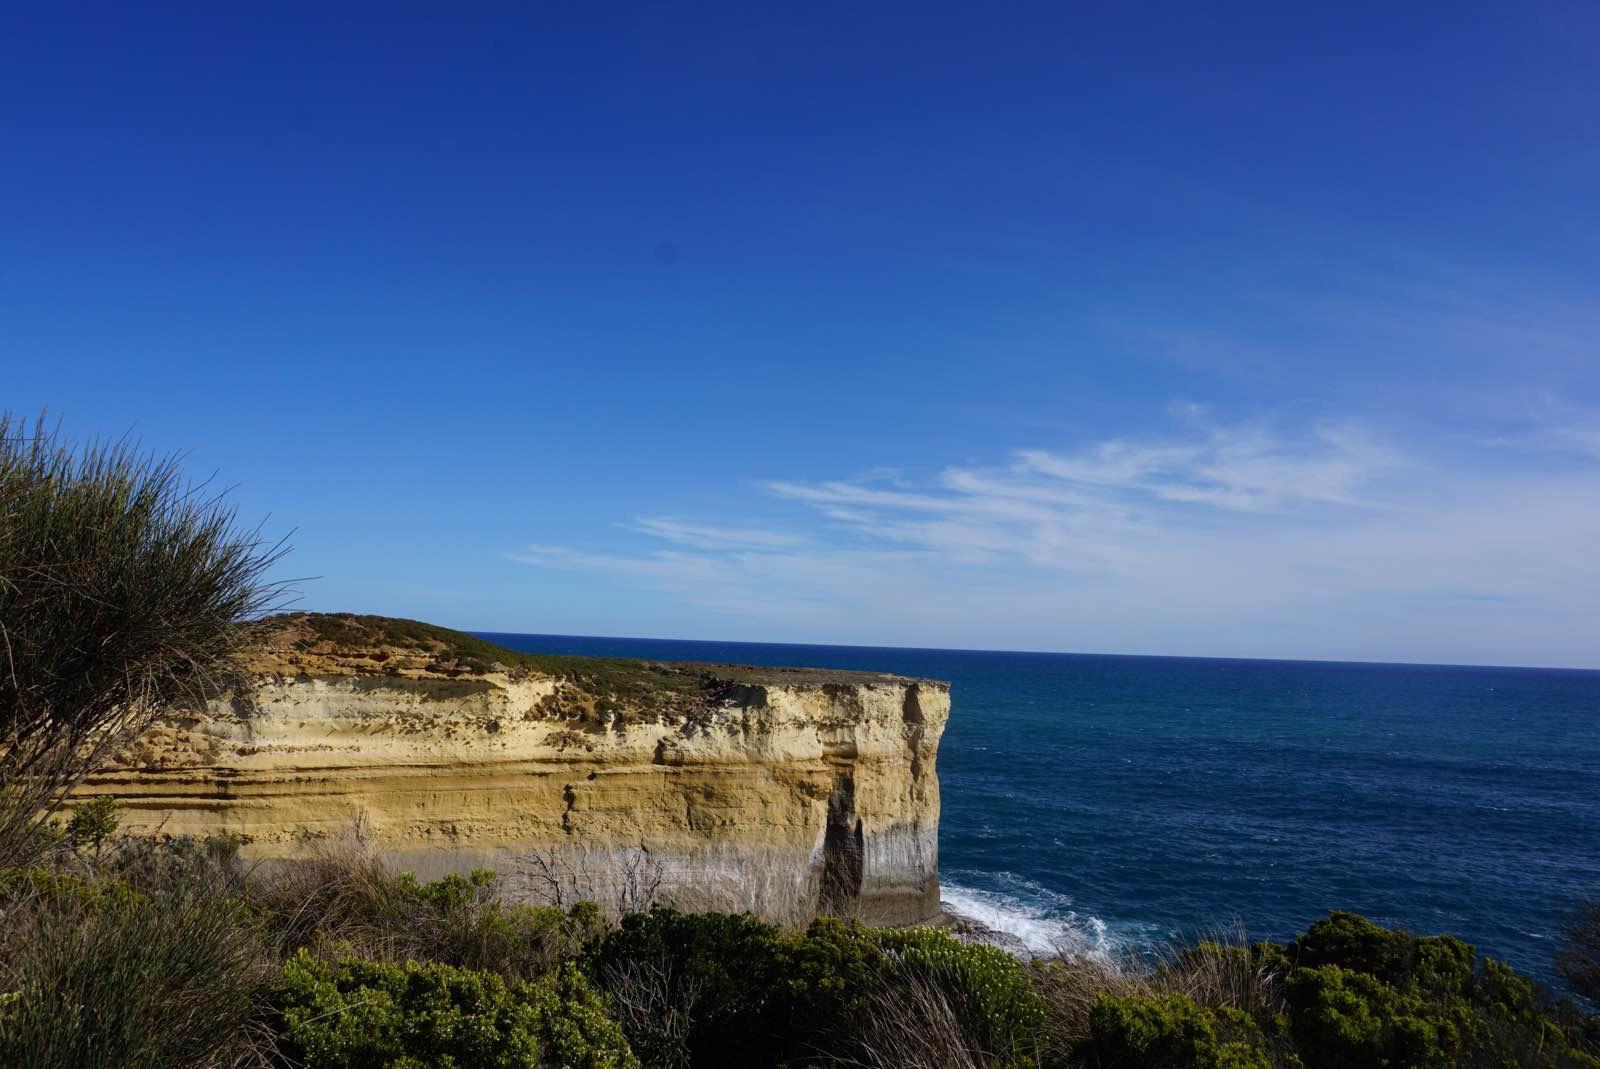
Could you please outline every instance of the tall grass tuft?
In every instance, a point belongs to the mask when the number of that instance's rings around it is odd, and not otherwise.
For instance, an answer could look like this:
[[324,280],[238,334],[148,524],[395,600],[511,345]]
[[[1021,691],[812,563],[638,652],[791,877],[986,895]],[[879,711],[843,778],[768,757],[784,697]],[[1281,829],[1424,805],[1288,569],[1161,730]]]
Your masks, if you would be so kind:
[[278,967],[252,918],[237,903],[198,883],[152,899],[113,879],[89,883],[37,870],[13,870],[0,883],[0,991],[0,1064],[46,1069],[197,1069],[249,1063],[254,1053],[250,1033]]
[[991,1069],[1018,1064],[1012,1058],[984,1048],[965,1023],[947,983],[928,973],[909,971],[875,981],[866,995],[864,1009],[848,1047],[855,1052],[839,1059],[842,1063],[874,1069]]
[[231,656],[245,640],[240,625],[278,602],[285,588],[265,578],[285,547],[265,544],[258,532],[239,529],[221,495],[184,480],[176,458],[143,454],[131,442],[92,442],[78,449],[41,418],[34,425],[0,413],[0,867],[32,863],[51,843],[43,824],[75,784],[118,748],[173,706],[198,704],[236,682]]

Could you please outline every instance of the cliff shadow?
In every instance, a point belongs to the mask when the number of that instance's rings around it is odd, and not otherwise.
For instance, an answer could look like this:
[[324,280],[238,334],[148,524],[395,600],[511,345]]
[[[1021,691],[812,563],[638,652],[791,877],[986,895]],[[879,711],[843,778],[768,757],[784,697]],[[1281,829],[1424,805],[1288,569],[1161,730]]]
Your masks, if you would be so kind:
[[821,913],[841,916],[848,915],[859,901],[864,881],[864,845],[863,824],[855,811],[855,788],[853,776],[847,773],[836,776],[829,800],[824,837],[819,909]]

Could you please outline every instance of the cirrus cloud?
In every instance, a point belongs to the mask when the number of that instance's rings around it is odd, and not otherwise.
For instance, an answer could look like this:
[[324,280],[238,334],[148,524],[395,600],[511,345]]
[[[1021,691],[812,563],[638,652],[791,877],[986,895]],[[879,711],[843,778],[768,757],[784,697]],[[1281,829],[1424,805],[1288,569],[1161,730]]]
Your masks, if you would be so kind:
[[539,567],[626,575],[742,637],[779,640],[1226,655],[1561,664],[1600,664],[1586,637],[1597,632],[1600,574],[1590,560],[1600,534],[1600,469],[1568,444],[1557,463],[1548,431],[1532,432],[1511,451],[1501,443],[1444,451],[1403,444],[1368,427],[1345,423],[1286,431],[1267,422],[1216,424],[1189,415],[1164,437],[1117,438],[1066,451],[1022,447],[996,464],[947,467],[921,481],[875,475],[811,482],[778,479],[760,485],[748,508],[778,519],[761,527],[722,518],[636,521],[630,528],[648,543],[600,550],[536,546],[516,558]]

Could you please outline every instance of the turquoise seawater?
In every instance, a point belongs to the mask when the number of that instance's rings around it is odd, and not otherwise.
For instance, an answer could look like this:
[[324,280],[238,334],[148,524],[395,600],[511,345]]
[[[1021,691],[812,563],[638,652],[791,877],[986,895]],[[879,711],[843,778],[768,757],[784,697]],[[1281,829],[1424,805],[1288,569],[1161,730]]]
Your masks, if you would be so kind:
[[1600,896],[1600,672],[1493,668],[1039,654],[488,634],[515,650],[875,670],[950,680],[954,711],[938,757],[942,789],[941,866],[946,904],[1041,949],[1059,945],[1117,953],[1223,927],[1266,938],[1286,938],[1329,909],[1342,907],[1421,932],[1449,931],[1545,980],[1562,918],[1581,895]]

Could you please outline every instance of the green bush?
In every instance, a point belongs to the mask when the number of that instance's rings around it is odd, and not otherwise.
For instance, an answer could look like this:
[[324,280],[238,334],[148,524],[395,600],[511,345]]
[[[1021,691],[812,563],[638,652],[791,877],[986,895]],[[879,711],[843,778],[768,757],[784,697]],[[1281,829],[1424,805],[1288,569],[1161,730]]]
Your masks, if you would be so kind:
[[1090,1011],[1090,1037],[1080,1056],[1084,1064],[1101,1069],[1124,1067],[1143,1069],[1272,1069],[1263,1038],[1254,1021],[1244,1012],[1227,1008],[1209,1009],[1182,995],[1163,996],[1101,997]]
[[610,1006],[575,964],[569,963],[556,973],[535,982],[518,985],[515,994],[535,1010],[535,1033],[543,1051],[541,1065],[563,1069],[639,1069],[639,1065],[618,1022],[610,1014]]
[[[113,904],[140,897],[126,883],[114,880],[91,881],[50,869],[38,868],[12,868],[0,870],[0,907],[14,923],[11,927],[14,932],[19,923],[39,912],[52,910],[77,915],[108,908]],[[19,944],[13,942],[8,944],[14,948]]]
[[280,1051],[292,1063],[315,1069],[539,1069],[638,1069],[619,1026],[606,1015],[604,1004],[580,973],[570,967],[533,983],[509,987],[498,974],[433,963],[394,964],[355,960],[329,963],[302,952],[287,964],[275,998]]
[[786,989],[785,972],[788,957],[778,929],[747,916],[712,913],[692,914],[659,905],[646,913],[628,915],[596,944],[589,957],[589,969],[615,994],[630,1001],[640,996],[633,989],[640,968],[667,979],[690,1003],[688,1033],[676,1038],[662,1035],[647,1021],[630,1014],[630,1037],[639,1053],[650,1065],[679,1063],[700,1066],[755,1066],[775,1064],[786,1047],[791,1030],[788,1008],[778,996]]
[[1401,930],[1384,928],[1357,914],[1336,911],[1311,925],[1289,948],[1289,956],[1301,967],[1333,965],[1369,975],[1399,989],[1444,996],[1465,996],[1471,993],[1474,976],[1474,947],[1450,936],[1419,937]]
[[1298,965],[1284,984],[1294,1041],[1308,1067],[1426,1067],[1470,1064],[1563,1067],[1600,1065],[1573,1045],[1569,1031],[1545,1014],[1533,986],[1499,961],[1477,958],[1473,947],[1450,936],[1423,937],[1381,927],[1355,914],[1335,913],[1313,924],[1288,950]]
[[186,887],[203,886],[234,897],[243,897],[246,886],[246,870],[240,858],[241,838],[230,835],[197,836],[183,835],[152,837],[125,836],[116,840],[98,867],[101,872],[112,876],[147,894],[156,895],[175,893]]
[[1465,1048],[1464,1028],[1470,1026],[1470,1016],[1462,1014],[1459,1007],[1432,1004],[1418,996],[1400,992],[1376,976],[1333,965],[1297,970],[1286,983],[1293,1035],[1308,1067],[1362,1069],[1392,1066],[1448,1068]]
[[77,805],[66,827],[66,833],[73,845],[80,848],[86,846],[98,851],[109,837],[115,833],[120,824],[119,807],[116,799],[107,794]]
[[651,1064],[770,1066],[823,1055],[859,1060],[862,1034],[870,1016],[892,1005],[902,1013],[916,1012],[932,994],[953,1013],[960,1041],[998,1066],[1035,1064],[1044,1011],[1016,959],[993,947],[963,943],[934,929],[881,930],[826,917],[813,923],[805,934],[786,933],[746,916],[683,913],[659,906],[648,913],[628,916],[598,944],[590,963],[597,976],[628,1007],[636,1002],[641,971],[670,982],[691,997],[688,1032],[681,1039],[663,1034],[656,1026],[662,1014],[625,1016],[635,1048]]
[[[1509,1069],[1600,1069],[1583,1045],[1597,1024],[1458,939],[1388,930],[1352,914],[1332,914],[1287,946],[1198,943],[1141,972],[1067,958],[1027,966],[1000,950],[927,928],[889,930],[823,917],[798,934],[741,915],[691,914],[660,906],[608,928],[590,903],[563,912],[504,904],[492,873],[481,872],[428,882],[391,874],[369,858],[293,866],[293,893],[216,878],[237,862],[229,844],[175,838],[138,846],[117,845],[87,879],[52,870],[0,870],[0,1065],[203,1068],[235,1063],[255,1035],[272,1034],[284,1065],[318,1069],[462,1069],[509,1066],[556,1069],[708,1069],[853,1065],[871,1069],[1144,1069]],[[285,966],[280,956],[291,926],[304,944]]]
[[1067,958],[1031,967],[1028,974],[1048,1001],[1043,1029],[1054,1063],[1096,1069],[1124,1066],[1282,1067],[1286,1069],[1511,1069],[1600,1069],[1584,1044],[1596,1027],[1570,1004],[1559,1004],[1501,962],[1478,958],[1472,946],[1448,936],[1421,936],[1382,927],[1352,913],[1335,913],[1316,922],[1288,946],[1198,943],[1164,959],[1156,968],[1130,972]]

